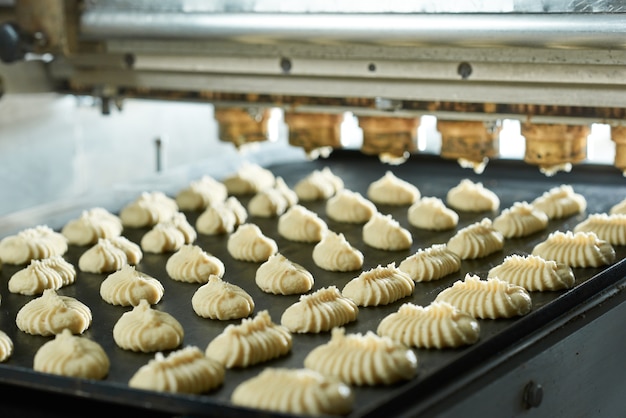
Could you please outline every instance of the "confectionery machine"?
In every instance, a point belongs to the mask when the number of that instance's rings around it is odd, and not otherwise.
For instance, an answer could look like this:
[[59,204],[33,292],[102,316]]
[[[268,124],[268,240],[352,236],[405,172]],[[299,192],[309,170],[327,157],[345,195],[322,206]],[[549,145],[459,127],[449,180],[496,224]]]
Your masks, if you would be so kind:
[[[365,194],[368,185],[389,171],[417,185],[423,196],[442,196],[462,179],[470,178],[493,190],[501,199],[500,210],[520,201],[530,201],[551,188],[567,183],[587,198],[586,212],[560,220],[551,220],[545,233],[506,241],[504,252],[479,260],[464,261],[462,271],[436,283],[419,284],[411,302],[429,304],[440,290],[469,273],[484,274],[507,254],[528,253],[551,232],[571,230],[590,213],[606,213],[626,197],[626,6],[619,1],[518,0],[465,2],[447,1],[362,1],[356,2],[243,0],[223,1],[167,0],[155,2],[124,0],[0,0],[0,106],[14,96],[49,94],[87,99],[98,107],[98,118],[126,112],[127,103],[146,102],[210,104],[205,116],[215,128],[214,150],[206,160],[174,172],[159,170],[125,194],[106,194],[104,182],[99,200],[71,196],[0,214],[0,239],[32,225],[47,224],[56,229],[83,210],[100,205],[116,213],[141,188],[159,189],[172,195],[203,173],[221,180],[246,159],[265,166],[291,186],[313,170],[329,167],[350,188]],[[388,387],[355,388],[354,417],[393,416],[619,416],[623,410],[626,295],[626,248],[615,246],[617,261],[607,267],[575,269],[576,286],[565,291],[534,293],[532,314],[516,319],[481,321],[481,340],[471,347],[449,350],[418,350],[419,372],[415,380]],[[121,311],[107,306],[76,283],[74,294],[93,307],[94,323],[87,335],[101,342],[111,356],[112,372],[104,381],[84,381],[33,372],[32,356],[47,338],[24,335],[15,328],[14,315],[27,299],[8,293],[7,280],[19,267],[4,264],[0,283],[0,328],[14,338],[15,354],[0,366],[1,412],[82,416],[89,409],[157,416],[272,416],[267,412],[233,406],[228,399],[235,385],[263,369],[228,371],[224,386],[214,393],[199,395],[161,394],[130,389],[126,383],[133,372],[153,355],[123,353],[107,334]],[[167,282],[163,308],[178,317],[186,328],[186,343],[203,347],[224,325],[205,325],[181,302],[192,294],[189,286]],[[337,281],[310,263],[310,246],[294,246],[276,236],[280,247],[313,272],[319,285],[343,284],[355,274],[339,274]],[[306,353],[329,336],[299,336],[291,355],[271,366],[299,368]],[[399,302],[388,307],[364,308],[349,332],[373,331],[383,316],[398,309]],[[364,249],[366,268],[400,261],[409,254]],[[426,232],[413,229],[413,250],[446,241],[453,232]],[[279,300],[257,291],[253,297],[276,318],[295,298]],[[199,237],[198,243],[226,260],[225,238]],[[144,271],[163,276],[164,255],[143,260]],[[362,247],[359,227],[329,224]],[[253,276],[256,265],[226,264],[236,276]],[[497,214],[460,214],[459,228]],[[407,226],[406,207],[380,207]],[[265,231],[275,231],[276,219],[254,219]],[[84,249],[70,248],[66,258],[76,261]],[[310,202],[306,206],[323,215],[324,202]],[[127,235],[138,241],[145,230],[134,230]],[[0,127],[0,141],[11,141]],[[155,141],[158,166],[161,141]],[[199,214],[187,213],[193,223]]]

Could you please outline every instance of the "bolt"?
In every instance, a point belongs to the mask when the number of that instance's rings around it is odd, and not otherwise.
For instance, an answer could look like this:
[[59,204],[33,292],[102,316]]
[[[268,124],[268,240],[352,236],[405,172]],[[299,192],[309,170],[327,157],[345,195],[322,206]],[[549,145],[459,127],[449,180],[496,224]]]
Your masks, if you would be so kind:
[[458,66],[457,68],[457,72],[461,77],[463,79],[468,79],[472,72],[472,65],[467,62],[461,62]]
[[123,60],[127,68],[132,69],[135,63],[135,55],[131,53],[127,53],[123,55]]
[[284,73],[288,73],[290,72],[292,67],[292,63],[290,59],[286,58],[281,58],[280,62],[280,66]]
[[40,47],[44,47],[48,45],[48,40],[46,36],[43,32],[39,31],[33,34],[33,39],[35,44]]
[[541,385],[531,380],[524,388],[523,395],[523,402],[525,409],[537,407],[541,404],[543,397],[543,389]]

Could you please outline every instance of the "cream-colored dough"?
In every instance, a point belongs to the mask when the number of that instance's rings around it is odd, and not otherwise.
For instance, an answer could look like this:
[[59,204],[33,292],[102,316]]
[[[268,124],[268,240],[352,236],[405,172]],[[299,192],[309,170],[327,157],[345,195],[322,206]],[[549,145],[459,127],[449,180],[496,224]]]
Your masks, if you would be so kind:
[[40,372],[77,378],[101,380],[107,376],[110,368],[110,361],[106,353],[100,344],[85,337],[73,335],[69,329],[65,329],[52,340],[45,343],[35,353],[33,364],[33,370]]
[[377,335],[386,336],[409,346],[420,348],[434,348],[438,349],[459,347],[473,344],[478,341],[480,334],[480,325],[474,317],[446,302],[434,302],[424,307],[410,303],[405,303],[394,313],[385,316],[379,324],[377,330]]
[[115,342],[120,348],[131,351],[148,353],[175,349],[182,344],[184,333],[183,326],[169,313],[152,309],[151,305],[144,299],[131,310],[124,313],[115,324],[113,328],[113,337]]
[[207,393],[222,385],[225,377],[225,368],[221,363],[206,357],[198,347],[190,346],[172,352],[166,357],[161,352],[157,352],[154,358],[135,372],[129,381],[129,387],[160,392],[196,394]]
[[381,337],[370,331],[364,334],[346,334],[344,328],[334,328],[331,333],[331,338],[329,342],[316,347],[308,353],[304,360],[305,367],[328,376],[333,376],[350,385],[362,386],[389,385],[400,381],[413,379],[417,372],[418,360],[414,352],[403,344],[395,341],[388,337]]
[[357,304],[351,299],[343,296],[336,286],[330,286],[318,290],[311,294],[301,296],[299,301],[289,306],[283,313],[281,317],[281,324],[294,333],[318,333],[330,330],[335,327],[344,325],[357,319],[359,311]]
[[364,259],[362,252],[355,248],[348,242],[343,234],[328,231],[319,243],[315,244],[312,254],[313,261],[319,267],[328,271],[352,271],[360,269],[363,265]]
[[266,368],[259,374],[239,384],[232,393],[231,400],[234,405],[262,410],[307,416],[345,415],[351,411],[354,403],[354,395],[350,387],[336,378],[323,375],[313,370],[305,369]]

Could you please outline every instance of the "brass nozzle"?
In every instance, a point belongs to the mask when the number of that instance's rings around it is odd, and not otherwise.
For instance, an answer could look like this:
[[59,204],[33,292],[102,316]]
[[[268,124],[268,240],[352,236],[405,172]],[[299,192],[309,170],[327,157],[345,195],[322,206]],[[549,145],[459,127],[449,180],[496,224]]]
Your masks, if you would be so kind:
[[270,115],[270,109],[264,109],[252,112],[244,108],[232,107],[215,107],[214,115],[218,125],[218,135],[220,140],[233,143],[237,148],[248,143],[264,141],[268,139],[268,122]]

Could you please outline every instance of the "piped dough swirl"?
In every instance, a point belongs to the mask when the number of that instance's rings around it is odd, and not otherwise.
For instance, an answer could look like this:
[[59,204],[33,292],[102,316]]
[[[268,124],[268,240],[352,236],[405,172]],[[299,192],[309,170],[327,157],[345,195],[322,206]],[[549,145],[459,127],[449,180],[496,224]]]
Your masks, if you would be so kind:
[[180,210],[196,211],[205,209],[212,204],[221,203],[227,198],[228,194],[226,186],[209,175],[205,175],[200,178],[190,182],[188,186],[179,191],[175,197],[175,200]]
[[584,221],[583,221],[574,227],[573,232],[593,232],[597,235],[599,239],[606,241],[610,244],[616,246],[622,246],[626,245],[626,214],[614,214],[608,215],[604,213],[590,214]]
[[377,335],[386,336],[409,346],[420,348],[452,348],[474,344],[480,337],[480,327],[478,322],[474,317],[450,304],[443,302],[434,302],[424,307],[409,303],[404,304],[395,312],[384,317],[377,328]]
[[0,330],[0,362],[4,362],[12,356],[14,348],[13,342],[9,336],[4,332]]
[[453,210],[445,206],[442,200],[436,197],[422,197],[410,206],[407,212],[407,219],[410,224],[418,228],[429,230],[440,231],[452,229],[457,226],[459,218],[458,214]]
[[62,256],[54,256],[49,258],[38,260],[32,260],[27,267],[18,271],[12,275],[8,282],[8,288],[11,293],[17,293],[25,295],[35,295],[42,294],[44,290],[49,289],[57,290],[64,286],[74,283],[76,276],[76,271],[73,265],[65,260]]
[[168,258],[166,265],[166,271],[173,280],[190,283],[199,283],[203,284],[207,282],[210,275],[215,275],[219,277],[223,277],[225,271],[225,267],[222,261],[215,256],[204,251],[200,246],[191,244],[186,244]]
[[221,320],[227,320],[238,319],[247,317],[253,312],[255,305],[253,298],[242,288],[234,284],[226,282],[217,276],[210,275],[207,283],[201,286],[194,292],[191,302],[194,311],[199,317]]
[[560,185],[562,186],[552,188],[541,195],[532,201],[533,206],[539,210],[545,212],[550,219],[560,219],[586,211],[587,203],[585,197],[582,195],[574,192],[573,187],[569,185]]
[[390,214],[386,215],[379,213],[375,213],[372,217],[362,228],[362,236],[364,243],[373,248],[390,251],[405,250],[410,248],[413,242],[411,233],[400,225]]
[[307,293],[313,287],[314,281],[313,275],[306,269],[302,266],[289,260],[279,252],[271,256],[268,260],[259,266],[255,274],[255,282],[260,289],[266,293],[286,295]]
[[232,393],[231,400],[235,405],[269,411],[308,416],[331,415],[343,415],[348,413],[353,409],[354,395],[350,387],[336,378],[325,376],[313,370],[303,369],[266,368],[258,375],[239,384]]
[[110,366],[110,361],[104,349],[96,342],[84,337],[73,335],[69,329],[65,329],[61,333],[57,334],[53,340],[47,342],[41,346],[35,354],[33,364],[34,371],[77,378],[92,379],[100,380],[105,378],[108,374]]
[[305,177],[297,182],[293,189],[300,201],[308,201],[308,202],[328,199],[344,188],[343,180],[332,172],[330,168],[326,167],[320,170],[314,170]]
[[484,218],[480,221],[470,225],[460,230],[448,240],[447,248],[457,254],[463,260],[481,258],[496,252],[502,250],[504,245],[504,237],[500,232],[493,228],[492,221],[488,218]]
[[301,205],[297,204],[287,210],[283,215],[279,217],[277,229],[279,234],[290,241],[299,242],[315,243],[320,241],[328,230],[327,224],[314,212]]
[[28,302],[17,312],[16,319],[16,324],[20,330],[29,334],[34,335],[50,336],[58,334],[66,329],[75,334],[81,334],[92,324],[92,313],[89,307],[73,297],[58,295],[54,289],[46,289],[41,297],[36,298]]
[[616,255],[613,246],[606,241],[599,239],[594,232],[578,232],[574,233],[570,231],[563,232],[559,231],[555,231],[549,235],[546,240],[536,245],[532,251],[532,255],[536,255],[548,260],[554,260],[566,264],[571,267],[598,267],[610,264],[615,261]]
[[221,362],[226,368],[238,367],[243,368],[283,356],[290,352],[293,344],[291,333],[285,327],[273,323],[267,310],[259,312],[254,318],[244,318],[240,325],[228,325],[221,334],[214,338],[208,345],[205,351],[206,356]]
[[169,313],[152,309],[151,305],[145,300],[141,300],[139,304],[130,311],[124,313],[115,324],[113,328],[113,337],[116,344],[121,348],[127,350],[146,353],[160,351],[171,350],[176,348],[183,342],[184,332],[182,325]]
[[257,225],[248,223],[239,226],[237,230],[230,235],[227,242],[227,250],[232,257],[237,260],[253,262],[265,262],[270,256],[278,251],[278,247],[276,241],[264,235],[261,230]]
[[157,225],[157,223],[169,220],[179,209],[175,199],[169,197],[162,192],[158,191],[148,192],[144,191],[134,200],[123,207],[120,212],[119,216],[124,227],[137,228]]
[[312,256],[314,263],[319,267],[328,271],[352,271],[360,269],[363,265],[364,257],[363,253],[350,244],[342,233],[336,233],[332,231],[328,231],[321,241],[314,246]]
[[571,268],[567,265],[563,263],[550,260],[546,260],[538,256],[529,255],[523,256],[514,254],[506,257],[502,263],[490,269],[488,273],[488,278],[496,277],[500,279],[516,285],[522,286],[529,291],[551,291],[571,288],[575,282],[575,277]]
[[143,254],[140,246],[122,236],[112,238],[102,238],[98,240],[98,243],[88,249],[80,256],[78,265],[80,271],[92,273],[108,273],[120,270],[124,265],[136,265],[141,261]]
[[324,287],[311,294],[301,296],[299,301],[289,306],[283,313],[281,317],[281,324],[294,333],[317,333],[331,330],[332,328],[344,325],[357,319],[359,311],[357,304],[349,298],[343,296],[336,286]]
[[99,238],[110,238],[120,236],[123,230],[123,226],[120,218],[103,208],[96,207],[82,212],[80,216],[67,222],[62,228],[61,232],[67,239],[69,244],[80,246],[88,245],[97,243]]
[[380,265],[361,274],[347,283],[342,290],[342,295],[351,299],[359,306],[375,306],[386,305],[395,301],[411,295],[416,285],[409,275],[396,267],[394,262],[384,267]]
[[159,302],[163,296],[164,292],[164,288],[162,284],[159,280],[144,273],[136,270],[134,266],[124,265],[120,270],[110,274],[101,284],[100,289],[100,294],[103,300],[112,305],[129,306],[136,306],[144,299],[151,304],[155,304]]
[[161,352],[157,352],[154,358],[135,372],[128,383],[130,387],[161,392],[197,394],[206,393],[211,391],[222,385],[225,377],[225,368],[221,363],[206,357],[198,347],[190,346],[171,352],[166,358]]
[[55,231],[46,225],[39,225],[32,228],[28,228],[17,233],[17,234],[8,236],[0,240],[0,262],[7,264],[19,265],[28,263],[34,259],[42,259],[65,254],[68,249],[68,245],[67,238],[60,233]]
[[446,196],[447,204],[452,208],[460,211],[473,212],[494,211],[498,210],[500,203],[498,196],[492,191],[486,188],[479,182],[475,183],[468,179],[463,179],[460,183],[449,190]]
[[461,259],[457,254],[447,248],[447,244],[434,244],[430,247],[425,249],[420,249],[415,253],[404,259],[397,268],[406,273],[416,282],[422,282],[440,279],[452,273],[459,271],[461,266]]
[[339,327],[332,330],[330,341],[311,350],[304,359],[304,366],[325,375],[333,376],[350,385],[364,386],[369,385],[389,385],[404,380],[412,379],[416,375],[418,363],[417,357],[413,351],[403,344],[395,341],[388,337],[381,337],[370,331],[365,334],[346,334],[344,328]]
[[410,205],[420,198],[421,194],[418,188],[414,185],[397,177],[392,171],[387,171],[383,176],[369,185],[367,191],[368,198],[375,204],[400,205]]
[[504,209],[499,216],[496,217],[493,222],[493,228],[500,232],[506,238],[517,238],[527,236],[539,231],[546,229],[549,220],[548,216],[544,212],[537,209],[532,205],[526,202],[515,202],[512,207]]
[[365,198],[359,193],[346,189],[342,189],[335,195],[328,199],[326,203],[326,215],[333,221],[354,224],[361,224],[367,222],[377,211],[375,204],[369,200]]
[[482,281],[478,276],[468,273],[463,281],[456,281],[452,286],[441,291],[435,298],[436,302],[446,302],[477,318],[486,319],[507,318],[526,315],[532,308],[532,302],[528,291],[522,287],[497,278],[490,278]]

